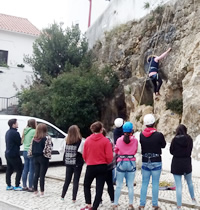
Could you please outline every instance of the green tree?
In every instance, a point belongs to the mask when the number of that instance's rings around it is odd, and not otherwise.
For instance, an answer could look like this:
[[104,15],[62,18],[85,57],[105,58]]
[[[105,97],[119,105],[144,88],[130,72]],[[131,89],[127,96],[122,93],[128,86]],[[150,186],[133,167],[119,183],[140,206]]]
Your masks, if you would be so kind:
[[31,58],[28,54],[24,57],[24,61],[32,66],[34,70],[36,78],[47,84],[50,84],[51,80],[59,75],[64,72],[70,71],[72,67],[78,67],[82,61],[85,57],[88,47],[85,37],[81,35],[81,31],[77,25],[71,27],[64,30],[63,29],[61,24],[59,25],[55,23],[48,28],[44,29],[38,39],[34,42],[33,47],[33,55]]
[[[52,117],[55,119],[55,123],[64,130],[73,124],[77,124],[80,128],[83,134],[87,135],[89,131],[88,129],[91,123],[95,121],[100,119],[101,115],[102,105],[105,99],[111,95],[115,86],[111,83],[115,80],[115,75],[109,77],[105,81],[105,74],[98,75],[96,71],[94,70],[84,74],[84,76],[79,72],[77,70],[76,74],[72,73],[66,73],[61,75],[53,81],[51,88],[52,98]],[[108,77],[109,72],[108,70],[107,75]],[[117,81],[114,83],[117,84]]]
[[34,84],[29,87],[31,88],[23,89],[23,91],[18,94],[19,101],[18,110],[20,114],[30,116],[39,117],[46,120],[51,121],[53,120],[50,113],[52,109],[51,102],[50,88],[49,87],[45,85],[39,84],[36,81]]
[[78,26],[73,26],[64,30],[62,29],[61,25],[53,24],[51,27],[43,30],[40,36],[33,45],[33,57],[26,56],[25,58],[26,62],[32,65],[35,72],[35,79],[32,85],[28,88],[23,90],[19,95],[19,112],[24,115],[34,116],[45,119],[55,124],[63,130],[67,131],[68,127],[76,123],[81,129],[83,135],[89,135],[89,127],[92,122],[101,119],[102,110],[104,101],[110,97],[112,97],[115,87],[118,86],[118,78],[109,66],[101,70],[93,64],[93,56],[92,51],[88,51],[86,39],[81,34]]

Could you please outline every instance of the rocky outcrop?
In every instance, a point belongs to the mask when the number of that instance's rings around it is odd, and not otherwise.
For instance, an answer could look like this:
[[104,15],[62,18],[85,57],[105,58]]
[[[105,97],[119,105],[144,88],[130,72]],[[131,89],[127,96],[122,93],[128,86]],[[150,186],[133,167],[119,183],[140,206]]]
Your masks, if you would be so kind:
[[183,112],[182,121],[188,128],[188,132],[194,134],[199,134],[200,132],[200,99],[199,95],[200,87],[200,61],[197,61],[194,65],[194,71],[189,72],[185,77],[183,81]]
[[[98,41],[93,50],[99,59],[95,61],[101,66],[110,65],[117,74],[120,80],[120,86],[123,86],[121,95],[124,95],[124,100],[126,108],[122,108],[126,111],[127,120],[131,120],[134,124],[136,130],[142,130],[142,121],[144,114],[153,112],[157,119],[157,129],[161,131],[165,134],[167,140],[170,141],[174,134],[174,131],[180,122],[185,124],[188,128],[189,133],[194,139],[200,132],[200,98],[197,93],[200,89],[200,7],[200,1],[190,0],[184,0],[169,4],[159,7],[144,18],[137,22],[133,21],[119,27],[111,31],[106,33],[103,40]],[[158,102],[153,99],[151,83],[147,78],[147,73],[148,69],[146,59],[149,54],[160,54],[171,46],[172,50],[166,58],[162,60],[160,67],[160,72],[164,81],[161,90],[161,96]],[[183,111],[181,115],[177,114],[172,110],[167,110],[166,103],[174,100],[172,99],[178,99],[183,101]],[[119,110],[109,119],[111,126]],[[113,101],[117,101],[117,97],[113,97]],[[113,103],[117,108],[117,103]],[[104,121],[107,118],[103,116]]]

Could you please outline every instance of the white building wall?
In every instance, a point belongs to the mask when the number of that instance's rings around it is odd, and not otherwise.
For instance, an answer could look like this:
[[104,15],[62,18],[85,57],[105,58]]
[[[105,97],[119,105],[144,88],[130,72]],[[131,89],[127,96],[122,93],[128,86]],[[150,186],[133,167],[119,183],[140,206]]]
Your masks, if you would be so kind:
[[[86,34],[89,44],[89,48],[92,48],[96,41],[102,39],[103,36],[105,31],[109,31],[113,29],[115,27],[125,23],[132,20],[138,20],[148,14],[151,10],[156,8],[157,6],[165,3],[171,1],[169,0],[112,0],[109,5],[107,9],[104,12],[87,31]],[[149,2],[150,6],[150,8],[148,9],[144,9],[144,6],[145,2]],[[172,0],[173,4],[176,0]]]
[[[18,33],[4,31],[0,31],[0,50],[4,50],[8,51],[8,60],[7,65],[8,63],[9,68],[4,68],[0,67],[0,97],[11,97],[15,95],[21,88],[23,86],[27,87],[27,81],[31,81],[31,76],[32,78],[33,72],[32,67],[27,64],[26,65],[23,61],[24,55],[32,55],[33,51],[32,47],[33,43],[37,37],[35,36],[25,35]],[[19,64],[24,64],[25,66],[24,68],[20,68],[16,66]]]

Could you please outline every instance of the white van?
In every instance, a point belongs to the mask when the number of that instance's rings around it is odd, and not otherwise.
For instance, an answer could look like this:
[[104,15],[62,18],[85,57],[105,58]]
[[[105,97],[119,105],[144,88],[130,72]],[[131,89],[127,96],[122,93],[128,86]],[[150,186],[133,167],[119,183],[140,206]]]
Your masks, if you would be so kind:
[[[29,119],[35,119],[38,123],[42,123],[46,124],[48,129],[48,133],[51,137],[52,138],[53,146],[52,156],[50,160],[50,162],[52,162],[63,161],[65,148],[66,143],[65,138],[67,134],[55,126],[48,122],[44,120],[37,118],[28,116],[10,115],[0,115],[0,166],[6,166],[5,152],[6,148],[5,141],[5,135],[8,129],[9,129],[8,122],[9,120],[14,118],[17,119],[18,125],[18,131],[22,137],[22,135],[23,131],[26,126]],[[21,157],[23,153],[23,144],[20,148]]]

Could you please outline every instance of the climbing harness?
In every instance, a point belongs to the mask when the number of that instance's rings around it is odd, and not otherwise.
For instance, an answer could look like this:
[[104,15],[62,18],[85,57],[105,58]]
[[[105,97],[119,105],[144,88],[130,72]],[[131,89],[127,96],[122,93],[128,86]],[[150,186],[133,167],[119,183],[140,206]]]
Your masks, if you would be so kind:
[[[135,166],[130,159],[134,158],[134,155],[119,155],[118,157],[122,159],[122,161],[120,161],[117,165],[117,171],[120,172],[132,172],[136,171],[136,167]],[[124,159],[128,159],[131,161],[129,161],[131,165],[131,167],[125,170],[121,169],[120,166],[122,166],[125,161],[124,160]]]
[[148,162],[151,162],[151,158],[160,157],[160,154],[152,153],[146,153],[142,155],[143,157],[148,158]]
[[122,159],[126,159],[124,158],[130,159],[134,158],[134,155],[119,155],[118,157]]
[[[149,171],[154,170],[152,171],[159,170],[163,167],[160,165],[161,166],[157,166],[155,167],[152,163],[151,159],[153,158],[160,157],[160,154],[152,153],[146,153],[141,156],[148,159],[147,165],[146,163],[146,166],[142,165],[142,169]],[[154,163],[156,163],[155,161]]]

